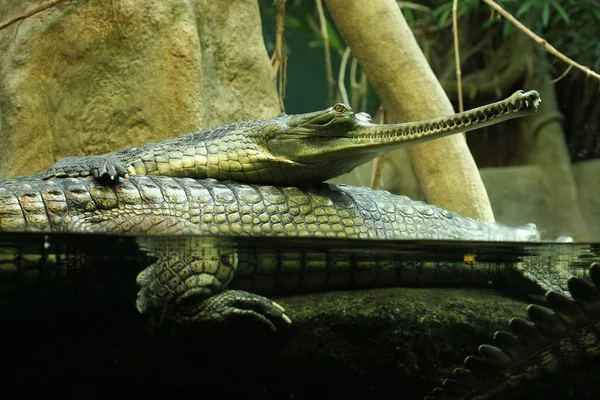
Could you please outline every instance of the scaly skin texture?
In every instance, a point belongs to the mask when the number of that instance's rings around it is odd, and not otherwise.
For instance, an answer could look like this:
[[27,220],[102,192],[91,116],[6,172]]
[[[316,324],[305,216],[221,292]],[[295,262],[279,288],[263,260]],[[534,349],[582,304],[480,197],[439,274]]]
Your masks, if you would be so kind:
[[118,180],[118,176],[139,175],[157,175],[177,177],[211,178],[241,182],[286,185],[321,182],[343,174],[380,155],[395,149],[461,132],[480,128],[535,112],[540,102],[539,93],[518,91],[505,100],[450,116],[423,121],[383,125],[373,124],[368,114],[352,112],[351,108],[341,103],[322,111],[296,115],[281,115],[272,119],[238,122],[186,134],[159,142],[121,150],[101,156],[71,157],[60,160],[46,173],[46,178],[90,175],[110,181]]
[[[153,249],[158,261],[141,272],[136,279],[140,288],[136,305],[140,312],[147,313],[158,323],[167,318],[179,323],[214,323],[236,316],[244,316],[263,323],[274,330],[283,321],[290,322],[282,307],[253,292],[278,294],[357,287],[455,285],[481,284],[501,274],[536,280],[537,290],[555,287],[560,291],[567,279],[568,269],[512,264],[431,263],[401,262],[365,254],[309,252],[266,260],[249,250],[238,251],[229,236],[206,238],[206,234],[230,234],[254,236],[328,236],[344,238],[498,240],[538,240],[537,232],[529,227],[513,229],[469,219],[427,204],[385,192],[347,186],[319,184],[302,188],[262,186],[219,181],[135,176],[116,185],[107,187],[97,183],[90,177],[51,180],[19,179],[0,182],[0,231],[81,232],[123,234],[148,234],[191,233],[199,242],[190,253],[177,249]],[[485,398],[507,391],[534,368],[536,377],[545,374],[547,365],[576,365],[583,359],[597,360],[599,292],[580,286],[574,289],[571,279],[571,294],[581,302],[576,310],[569,300],[555,293],[546,295],[561,318],[529,310],[532,318],[545,335],[539,335],[523,322],[510,323],[521,341],[481,350],[484,361],[468,361],[467,368],[474,371],[459,370],[460,388],[436,392],[434,397],[451,398]],[[2,271],[22,279],[19,262],[29,264],[29,269],[59,260],[19,257],[10,260],[2,256]],[[502,366],[501,372],[489,368],[489,363]],[[140,244],[144,249],[144,237],[139,237]]]
[[468,240],[539,240],[538,232],[531,228],[509,228],[464,217],[437,207],[386,192],[344,185],[317,184],[301,188],[253,185],[213,180],[140,176],[124,181],[113,187],[105,186],[86,178],[72,178],[42,181],[33,179],[19,179],[0,182],[0,230],[29,231],[59,231],[126,234],[158,234],[181,233],[253,235],[260,236],[311,236],[374,239],[445,239]]
[[[0,231],[80,232],[122,234],[166,234],[280,236],[397,239],[501,240],[539,240],[538,231],[529,227],[515,229],[466,218],[439,208],[386,192],[348,186],[320,184],[302,188],[265,186],[184,178],[133,176],[117,185],[105,187],[90,178],[72,178],[51,180],[19,179],[0,182]],[[142,287],[138,304],[140,311],[165,310],[172,300],[182,301],[191,294],[202,300],[212,295],[220,295],[233,277],[239,261],[225,250],[218,250],[217,255],[191,254],[189,260],[178,251],[159,254],[160,261],[139,276],[138,282]],[[511,270],[517,270],[520,275],[531,274],[543,288],[560,288],[563,277],[552,283],[542,272],[537,278],[534,271],[519,270],[518,266],[511,266]],[[343,273],[348,265],[361,266],[355,259],[337,263]],[[390,278],[390,282],[402,284],[415,279],[408,272],[403,279]],[[292,271],[302,265],[298,259],[295,265],[287,265]],[[241,265],[253,265],[242,259]]]
[[[122,234],[155,234],[188,233],[198,235],[315,236],[346,238],[398,239],[518,240],[539,240],[532,228],[511,229],[473,220],[397,195],[344,186],[319,185],[303,188],[247,185],[207,180],[136,177],[109,188],[85,178],[43,181],[27,179],[0,182],[0,231],[82,232]],[[387,151],[406,145],[484,126],[535,111],[540,100],[536,92],[516,93],[505,101],[460,114],[431,121],[392,125],[372,125],[365,115],[355,114],[342,103],[321,112],[294,116],[283,115],[269,120],[242,122],[184,135],[178,138],[99,156],[71,158],[59,161],[45,177],[86,176],[107,177],[114,181],[117,176],[153,174],[217,178],[259,183],[315,182],[331,178]],[[559,266],[546,265],[401,262],[352,252],[340,254],[308,252],[271,260],[259,259],[255,253],[204,241],[191,253],[169,250],[155,252],[158,261],[141,272],[136,280],[140,288],[136,305],[140,312],[149,313],[158,323],[165,317],[180,323],[214,323],[240,314],[259,321],[276,330],[278,321],[290,322],[281,306],[246,290],[264,293],[284,293],[355,287],[476,284],[495,278],[499,274],[534,281],[538,290],[551,288],[564,292],[567,270]],[[488,398],[505,393],[526,381],[559,372],[563,367],[598,361],[600,337],[600,291],[578,279],[569,280],[569,290],[576,302],[552,291],[545,295],[553,311],[536,306],[528,307],[533,324],[514,318],[510,325],[517,336],[504,332],[497,333],[498,346],[480,346],[481,358],[467,357],[464,369],[456,369],[454,380],[448,381],[429,398]],[[19,270],[24,265],[34,270],[44,264],[61,262],[53,258],[1,256],[2,274],[22,278],[28,271]],[[600,282],[598,267],[591,271],[597,287]]]

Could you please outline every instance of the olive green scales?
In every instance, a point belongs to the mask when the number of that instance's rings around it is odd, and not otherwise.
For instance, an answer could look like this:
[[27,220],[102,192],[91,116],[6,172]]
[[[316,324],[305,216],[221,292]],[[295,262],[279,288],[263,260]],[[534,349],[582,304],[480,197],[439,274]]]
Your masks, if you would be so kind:
[[[340,185],[318,184],[323,180],[342,174],[379,155],[399,147],[496,123],[535,112],[540,99],[535,91],[518,92],[503,101],[451,116],[428,121],[386,125],[372,124],[366,114],[355,114],[346,106],[340,104],[320,112],[292,116],[282,115],[272,119],[234,123],[100,156],[74,157],[61,160],[46,173],[29,178],[0,181],[0,231],[81,232],[120,234],[170,234],[272,236],[302,236],[377,239],[430,239],[508,241],[540,240],[534,227],[509,228],[463,217],[434,206],[385,192]],[[216,322],[233,315],[246,315],[275,329],[281,320],[290,322],[282,307],[255,293],[287,293],[366,286],[469,285],[485,282],[500,274],[520,281],[526,289],[553,290],[567,295],[568,270],[562,265],[525,265],[521,263],[483,265],[431,263],[425,264],[383,263],[351,253],[336,259],[326,259],[313,266],[303,254],[265,266],[233,248],[212,248],[208,246],[191,255],[160,254],[157,262],[138,274],[138,311],[151,314],[158,321],[166,318],[179,322]],[[316,272],[326,274],[328,279],[312,288],[309,279],[294,280],[294,276],[309,275]],[[289,274],[290,280],[274,279],[266,285],[252,279],[259,270],[263,276]],[[248,291],[235,290],[240,281]]]

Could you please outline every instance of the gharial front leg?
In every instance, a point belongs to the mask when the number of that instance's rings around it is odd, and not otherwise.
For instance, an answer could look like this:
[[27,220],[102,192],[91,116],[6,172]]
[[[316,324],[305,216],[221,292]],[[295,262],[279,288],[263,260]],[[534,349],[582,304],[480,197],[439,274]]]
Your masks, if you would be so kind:
[[161,323],[165,318],[178,323],[210,325],[242,317],[251,319],[264,324],[274,331],[281,322],[291,323],[282,306],[262,296],[239,290],[226,289],[234,275],[237,267],[237,253],[235,249],[225,249],[206,247],[187,253],[175,253],[159,255],[159,260],[141,272],[136,279],[140,289],[136,303],[137,308],[142,314],[149,313],[155,323]]
[[128,178],[128,166],[123,163],[114,153],[110,153],[99,156],[90,156],[70,157],[64,158],[55,163],[44,175],[44,179],[48,179],[54,177],[62,178],[67,177],[79,177],[92,176],[96,179],[110,183],[116,183],[120,177]]

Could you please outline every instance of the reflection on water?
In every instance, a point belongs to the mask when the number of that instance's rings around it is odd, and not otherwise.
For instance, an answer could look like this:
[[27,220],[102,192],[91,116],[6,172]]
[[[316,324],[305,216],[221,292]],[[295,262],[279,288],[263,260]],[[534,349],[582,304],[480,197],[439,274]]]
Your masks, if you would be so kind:
[[[58,311],[65,307],[83,307],[89,302],[104,302],[115,305],[120,301],[133,301],[137,292],[135,278],[138,273],[166,252],[191,253],[203,247],[235,248],[240,258],[237,287],[270,294],[287,294],[288,288],[275,287],[275,283],[259,285],[256,279],[244,286],[243,279],[254,275],[285,274],[285,270],[271,271],[285,265],[288,271],[313,272],[316,280],[327,264],[345,265],[367,271],[384,266],[417,265],[424,268],[433,263],[444,266],[434,276],[406,270],[399,286],[448,286],[448,281],[456,286],[471,285],[487,285],[491,284],[490,266],[519,262],[534,263],[567,263],[572,272],[584,276],[591,261],[600,261],[600,245],[587,243],[478,242],[363,240],[307,238],[163,236],[121,236],[72,234],[0,233],[0,315],[13,317],[37,312],[45,315],[49,310]],[[291,293],[332,289],[324,283],[307,286],[302,287],[290,287]],[[367,277],[355,287],[379,286],[378,280]],[[288,264],[293,262],[297,264],[295,269]],[[414,272],[414,280],[407,279]],[[389,279],[383,286],[390,286]]]
[[[286,332],[275,335],[245,329],[226,335],[202,336],[202,331],[182,340],[170,330],[161,328],[155,335],[163,335],[170,347],[152,341],[154,337],[147,332],[149,317],[139,314],[135,307],[138,288],[135,282],[137,274],[166,252],[193,253],[206,246],[227,249],[234,248],[239,255],[240,285],[247,284],[262,291],[276,293],[282,288],[317,290],[325,286],[321,276],[325,265],[334,264],[339,268],[353,267],[362,274],[348,282],[361,287],[382,277],[373,273],[373,267],[416,265],[424,268],[431,263],[443,266],[435,276],[411,274],[413,286],[443,286],[449,276],[457,287],[462,287],[461,281],[486,286],[490,284],[489,266],[510,263],[566,263],[574,272],[585,274],[590,261],[600,261],[600,245],[576,243],[518,243],[348,240],[307,238],[249,238],[165,236],[147,237],[71,234],[0,233],[0,341],[4,344],[3,361],[17,379],[39,382],[54,377],[126,377],[141,380],[149,392],[156,390],[158,379],[171,385],[176,378],[188,386],[188,393],[197,393],[199,380],[205,385],[219,378],[224,386],[216,386],[215,393],[220,395],[235,380],[256,398],[302,398],[298,392],[321,393],[337,381],[336,393],[348,397],[362,390],[367,395],[412,391],[421,395],[432,388],[437,374],[445,373],[438,364],[428,366],[429,372],[408,373],[399,377],[400,368],[383,371],[365,364],[372,381],[351,379],[324,356],[320,364],[300,364],[311,359],[310,353],[303,359],[303,349],[294,346],[293,336],[301,324],[294,322]],[[284,265],[293,271],[295,267],[313,274],[314,279],[297,284],[280,269]],[[319,336],[319,320],[310,320],[315,340],[323,340],[324,354],[336,355],[336,348],[331,346],[331,338]],[[377,328],[370,324],[362,331],[352,331],[356,341],[376,349],[378,345],[368,344]],[[284,373],[275,380],[261,373],[272,374],[292,362],[300,363],[288,376]],[[306,390],[306,379],[296,374],[305,370],[314,372],[310,388]],[[278,340],[285,335],[291,347],[280,349]],[[440,360],[443,366],[459,363],[460,359]],[[281,390],[281,397],[265,391],[265,387]],[[486,338],[480,337],[466,350],[471,351]],[[250,283],[247,273],[262,276]],[[393,351],[400,364],[406,355]],[[426,357],[415,347],[413,357]],[[324,375],[323,382],[314,382],[314,376]],[[270,279],[274,269],[278,279]],[[465,340],[461,331],[459,340]]]

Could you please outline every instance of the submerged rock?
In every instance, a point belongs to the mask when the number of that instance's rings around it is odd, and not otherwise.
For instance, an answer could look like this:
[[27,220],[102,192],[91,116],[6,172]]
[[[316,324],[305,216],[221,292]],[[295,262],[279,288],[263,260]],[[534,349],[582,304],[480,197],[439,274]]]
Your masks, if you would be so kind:
[[197,393],[199,381],[203,388],[203,395],[244,392],[251,397],[310,398],[327,391],[339,398],[357,393],[379,395],[390,393],[404,394],[404,398],[418,398],[438,384],[441,376],[446,375],[480,344],[489,340],[494,331],[506,328],[508,319],[514,316],[524,316],[526,303],[491,290],[434,288],[430,289],[396,288],[330,292],[273,299],[284,306],[294,323],[282,326],[276,334],[264,326],[242,320],[227,326],[203,329],[166,325],[150,331],[148,318],[137,313],[134,306],[135,293],[127,293],[129,285],[113,288],[111,292],[117,294],[122,288],[120,300],[111,299],[81,308],[76,304],[63,315],[48,320],[3,322],[3,327],[10,323],[11,329],[2,333],[3,343],[13,343],[5,357],[6,362],[11,362],[13,375],[37,382],[59,379],[68,371],[69,379],[94,378],[110,384],[126,378],[130,382],[145,383],[148,391],[176,388],[184,393]]

